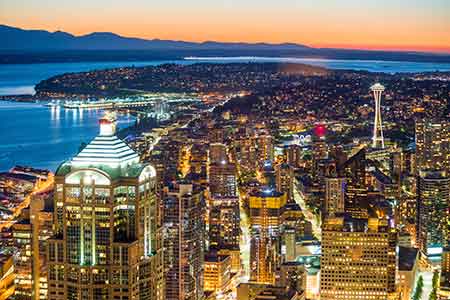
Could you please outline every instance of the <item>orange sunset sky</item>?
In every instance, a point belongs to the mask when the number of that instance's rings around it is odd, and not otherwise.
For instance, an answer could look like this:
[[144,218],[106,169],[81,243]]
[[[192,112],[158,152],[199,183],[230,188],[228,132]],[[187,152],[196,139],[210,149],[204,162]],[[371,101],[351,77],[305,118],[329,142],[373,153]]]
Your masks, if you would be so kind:
[[30,29],[61,30],[77,35],[98,31],[110,31],[124,36],[194,41],[208,41],[269,42],[273,43],[292,42],[318,47],[431,51],[440,52],[450,52],[450,0],[277,0],[230,0],[226,1],[210,0],[80,0],[75,1],[55,0],[0,0],[0,24]]

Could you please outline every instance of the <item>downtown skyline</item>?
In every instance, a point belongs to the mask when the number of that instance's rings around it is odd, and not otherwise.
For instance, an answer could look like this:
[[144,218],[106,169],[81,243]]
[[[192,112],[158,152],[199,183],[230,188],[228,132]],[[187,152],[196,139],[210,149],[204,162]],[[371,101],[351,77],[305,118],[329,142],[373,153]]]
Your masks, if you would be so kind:
[[53,0],[43,1],[3,1],[0,5],[0,23],[27,29],[59,30],[81,35],[93,32],[111,32],[128,37],[167,39],[201,42],[205,41],[236,42],[298,43],[313,47],[358,49],[439,52],[450,53],[450,3],[440,0],[426,1],[371,1],[334,1],[330,3],[322,1],[301,1],[283,0],[275,4],[267,1],[261,3],[253,0],[240,3],[233,1],[209,3],[203,0],[194,0],[187,4],[177,0],[154,3],[138,0],[128,1],[126,5],[115,1],[109,2],[103,0],[91,1],[84,0],[69,4]]
[[0,300],[450,300],[450,0],[163,0],[77,0],[0,0],[0,241]]

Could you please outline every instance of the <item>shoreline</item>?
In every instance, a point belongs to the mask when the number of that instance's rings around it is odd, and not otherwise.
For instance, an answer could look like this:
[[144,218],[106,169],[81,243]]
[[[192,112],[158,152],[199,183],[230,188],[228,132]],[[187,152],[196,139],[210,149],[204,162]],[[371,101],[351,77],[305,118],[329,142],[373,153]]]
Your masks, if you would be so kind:
[[[0,101],[9,102],[18,102],[29,103],[34,102],[39,99],[32,98],[34,97],[34,95],[28,94],[26,95],[6,95],[0,96]],[[45,100],[40,100],[43,101],[47,101]]]
[[[89,117],[89,111],[93,114],[98,116],[98,118],[92,118],[74,120],[72,116],[81,116],[79,110],[67,110],[66,114],[62,108],[59,113],[53,108],[44,106],[42,102],[32,105],[21,102],[13,101],[8,104],[4,100],[1,104],[14,106],[12,113],[23,110],[20,107],[30,107],[22,111],[27,111],[27,115],[30,116],[36,115],[41,116],[49,116],[43,122],[52,122],[57,128],[57,136],[50,141],[54,148],[49,156],[45,156],[41,159],[33,155],[29,157],[30,149],[40,149],[44,147],[43,153],[49,152],[49,146],[41,146],[39,140],[33,139],[21,139],[17,141],[8,139],[2,144],[4,156],[0,155],[0,172],[7,171],[15,165],[20,165],[49,170],[54,173],[60,163],[70,157],[66,152],[75,153],[81,143],[86,142],[91,139],[90,136],[94,137],[97,131],[98,120],[103,114],[99,112],[104,110],[85,110],[84,115]],[[118,134],[122,131],[134,131],[137,117],[133,112],[120,111],[117,111],[118,123]],[[71,125],[64,126],[65,122],[70,122],[70,124],[77,124],[78,129],[72,132]],[[65,121],[62,123],[55,119],[60,114],[62,121],[65,114]],[[3,125],[6,126],[5,135],[9,126],[7,126],[8,122],[8,118]],[[67,134],[71,134],[75,139],[67,138]],[[55,163],[54,156],[61,159],[56,159],[57,163]],[[91,129],[93,123],[95,123],[94,129]],[[83,120],[82,126],[78,122]],[[11,137],[10,133],[7,137]],[[42,124],[42,122],[37,123]]]
[[[317,67],[332,71],[340,71],[378,73],[388,75],[412,76],[417,75],[431,75],[450,74],[450,63],[428,62],[422,62],[418,61],[410,62],[404,62],[392,60],[383,60],[375,59],[371,60],[353,59],[338,59],[316,58],[288,57],[239,56],[230,57],[222,56],[211,57],[195,56],[186,56],[179,60],[175,61],[168,61],[156,60],[152,62],[148,61],[144,65],[140,65],[140,61],[130,61],[130,66],[126,65],[119,67],[110,67],[95,69],[88,72],[98,72],[112,69],[133,67],[139,69],[150,66],[156,67],[166,63],[172,63],[178,65],[186,65],[206,63],[207,64],[241,64],[245,63],[264,64],[268,63],[291,64],[301,64],[313,67]],[[95,98],[100,97],[100,94],[89,95],[83,94],[58,95],[52,96],[40,95],[34,94],[12,94],[0,95],[0,101],[34,102],[37,101],[50,101],[55,99],[68,100]],[[38,83],[27,85],[35,88],[42,82],[48,80],[52,77],[59,76],[70,73],[77,74],[84,73],[87,71],[79,71],[73,72],[69,69],[65,72],[62,67],[61,72],[54,76],[40,78]],[[63,62],[61,63],[49,63],[52,64],[70,64],[74,62]],[[88,61],[87,64],[95,64],[103,62]],[[36,65],[25,63],[21,65]],[[137,66],[131,64],[136,62]],[[115,63],[111,61],[106,63]]]

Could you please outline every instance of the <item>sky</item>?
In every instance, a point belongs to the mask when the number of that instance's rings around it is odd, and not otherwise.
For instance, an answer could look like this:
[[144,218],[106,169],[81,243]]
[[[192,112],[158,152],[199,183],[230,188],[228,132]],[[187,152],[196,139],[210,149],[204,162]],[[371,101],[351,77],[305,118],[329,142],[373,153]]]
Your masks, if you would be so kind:
[[153,38],[192,41],[213,41],[266,42],[275,43],[292,42],[317,47],[332,47],[366,49],[411,50],[442,52],[450,52],[450,0],[238,0],[0,0],[0,24],[30,29],[60,30],[80,35],[92,32],[107,31],[130,37]]

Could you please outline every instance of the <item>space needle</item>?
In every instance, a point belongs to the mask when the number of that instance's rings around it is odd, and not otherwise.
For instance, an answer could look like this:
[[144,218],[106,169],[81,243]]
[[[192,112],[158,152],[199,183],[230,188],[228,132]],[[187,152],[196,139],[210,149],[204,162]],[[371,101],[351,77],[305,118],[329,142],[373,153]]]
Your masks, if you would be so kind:
[[375,105],[375,116],[372,141],[373,139],[372,147],[375,148],[384,148],[384,141],[382,125],[381,114],[381,98],[382,94],[385,89],[385,87],[379,83],[373,84],[370,88],[374,95]]

